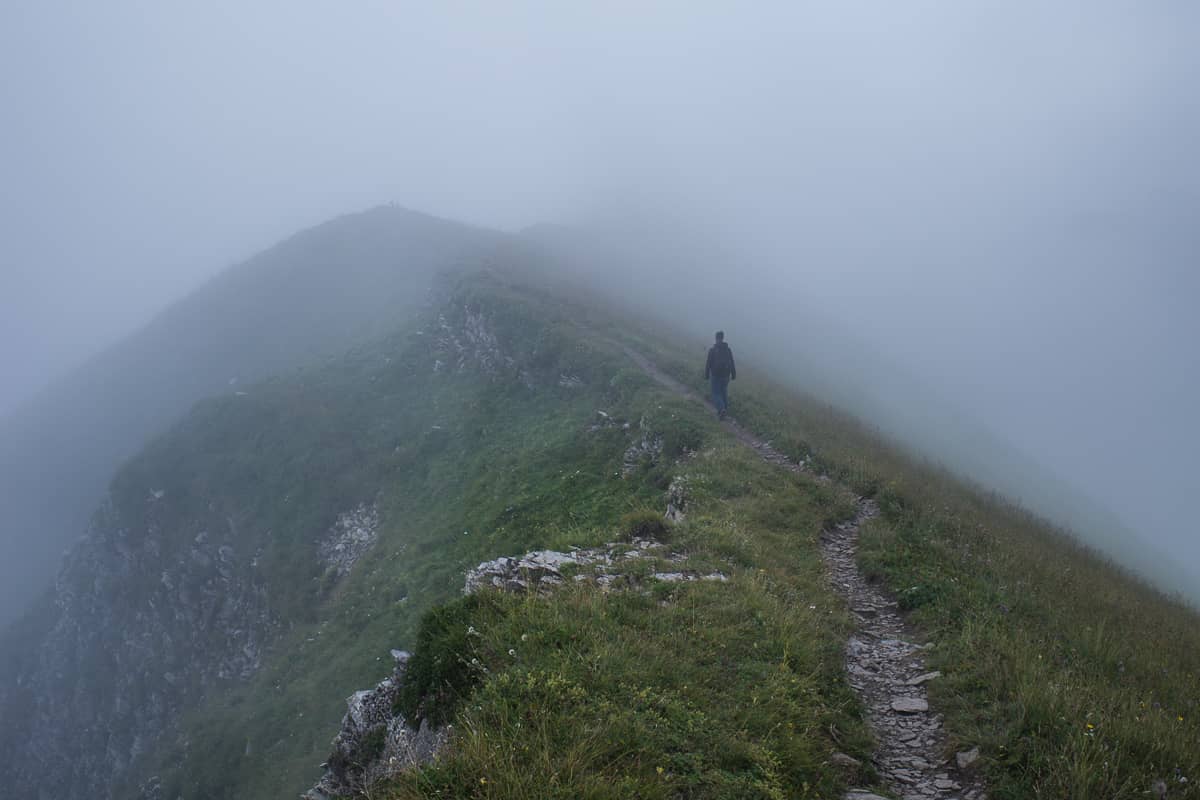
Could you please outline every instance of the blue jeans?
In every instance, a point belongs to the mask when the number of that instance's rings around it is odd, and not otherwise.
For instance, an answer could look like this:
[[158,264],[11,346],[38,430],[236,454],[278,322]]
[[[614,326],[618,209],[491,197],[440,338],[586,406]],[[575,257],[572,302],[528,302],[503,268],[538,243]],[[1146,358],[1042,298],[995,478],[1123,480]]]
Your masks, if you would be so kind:
[[712,399],[713,404],[719,413],[726,411],[728,406],[728,390],[729,376],[720,377],[714,374],[712,374],[710,380]]

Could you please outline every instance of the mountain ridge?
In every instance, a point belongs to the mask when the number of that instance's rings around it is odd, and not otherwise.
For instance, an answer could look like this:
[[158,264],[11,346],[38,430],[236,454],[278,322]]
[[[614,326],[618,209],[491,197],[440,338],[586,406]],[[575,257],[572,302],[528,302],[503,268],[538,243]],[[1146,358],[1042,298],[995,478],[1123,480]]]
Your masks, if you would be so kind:
[[0,544],[22,556],[7,558],[0,567],[0,627],[15,617],[49,582],[63,549],[81,534],[113,468],[201,397],[340,351],[355,341],[391,327],[389,321],[426,303],[430,280],[437,270],[459,263],[481,265],[492,251],[506,242],[506,236],[387,205],[330,220],[301,232],[224,271],[155,316],[150,322],[42,390],[34,399],[0,419],[0,504],[6,512],[0,531]]
[[[703,320],[720,319],[725,328],[738,332],[739,352],[753,353],[759,371],[780,377],[781,383],[868,421],[881,435],[931,461],[1050,520],[1099,551],[1200,608],[1200,572],[1175,563],[1145,535],[1072,480],[1052,470],[905,371],[891,363],[854,332],[837,324],[826,312],[801,298],[760,294],[748,285],[717,295],[698,286],[725,284],[725,267],[710,252],[717,246],[701,236],[678,236],[686,245],[649,236],[645,251],[621,242],[620,237],[599,235],[564,225],[538,224],[521,232],[563,267],[563,272],[605,300],[616,313],[629,313],[630,319],[661,327],[665,335],[707,341],[711,334]],[[639,291],[627,294],[627,285],[638,285]],[[703,353],[698,351],[696,361],[703,364]]]
[[[833,797],[854,785],[885,788],[869,759],[884,731],[864,714],[847,651],[860,616],[882,613],[834,594],[820,560],[825,532],[855,522],[859,552],[847,554],[919,635],[931,639],[929,705],[945,716],[945,747],[978,748],[977,767],[998,796],[1065,795],[1134,797],[1156,776],[1195,774],[1200,731],[1186,677],[1196,672],[1197,616],[1097,557],[1031,514],[928,464],[861,422],[765,377],[751,358],[738,370],[733,429],[647,377],[646,365],[692,392],[698,382],[686,337],[540,274],[547,264],[506,243],[440,274],[431,304],[389,317],[390,330],[314,363],[230,387],[198,403],[120,468],[88,535],[66,561],[55,598],[5,634],[0,653],[0,775],[16,794],[52,797],[283,797],[311,785],[342,713],[340,697],[385,678],[392,648],[414,648],[402,704],[407,718],[453,723],[444,757],[368,790],[381,797],[627,796],[774,797],[805,790]],[[602,575],[568,571],[552,593],[483,593],[459,600],[465,575],[480,563],[539,549],[588,553],[606,546],[615,569]],[[1105,751],[1135,754],[1108,770],[1091,769]],[[747,451],[732,433],[742,429],[772,450]],[[662,579],[674,575],[721,575],[723,580]],[[778,470],[774,457],[806,470]]]

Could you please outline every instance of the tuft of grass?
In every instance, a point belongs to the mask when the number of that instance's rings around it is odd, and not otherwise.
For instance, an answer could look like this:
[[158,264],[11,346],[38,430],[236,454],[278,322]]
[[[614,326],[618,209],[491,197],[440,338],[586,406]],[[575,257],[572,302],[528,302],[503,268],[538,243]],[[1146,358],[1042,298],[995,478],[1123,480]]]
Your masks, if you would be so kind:
[[415,726],[422,720],[440,726],[451,720],[462,701],[487,674],[486,663],[495,661],[496,654],[487,649],[476,627],[487,628],[495,624],[505,611],[497,596],[485,593],[468,596],[434,608],[426,613],[417,632],[415,650],[407,666],[405,681],[393,711],[401,713]]
[[672,526],[664,517],[662,512],[652,509],[644,508],[627,512],[620,517],[619,524],[619,535],[623,541],[631,541],[637,539],[650,539],[664,542],[669,540]]

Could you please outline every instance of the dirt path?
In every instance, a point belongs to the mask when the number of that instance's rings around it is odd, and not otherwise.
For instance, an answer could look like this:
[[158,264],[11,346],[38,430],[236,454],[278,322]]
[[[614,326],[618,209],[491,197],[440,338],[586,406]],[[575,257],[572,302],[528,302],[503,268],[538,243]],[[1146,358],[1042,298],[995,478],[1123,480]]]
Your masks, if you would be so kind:
[[[857,516],[821,534],[822,554],[834,589],[845,599],[859,627],[847,642],[844,659],[849,681],[862,701],[878,746],[872,760],[884,784],[902,800],[985,800],[987,795],[979,779],[969,767],[979,751],[959,753],[952,759],[945,758],[946,742],[941,716],[929,708],[925,684],[940,677],[940,673],[926,671],[923,654],[930,645],[915,644],[916,635],[898,613],[897,604],[864,578],[857,566],[856,550],[860,526],[880,513],[876,504],[870,498],[859,498]],[[730,419],[723,424],[739,442],[754,449],[767,462],[795,472],[807,471],[805,463],[795,462]],[[704,399],[692,389],[661,370],[643,354],[620,343],[612,342],[658,383],[673,392],[708,406]],[[848,791],[845,800],[883,800],[865,789]]]

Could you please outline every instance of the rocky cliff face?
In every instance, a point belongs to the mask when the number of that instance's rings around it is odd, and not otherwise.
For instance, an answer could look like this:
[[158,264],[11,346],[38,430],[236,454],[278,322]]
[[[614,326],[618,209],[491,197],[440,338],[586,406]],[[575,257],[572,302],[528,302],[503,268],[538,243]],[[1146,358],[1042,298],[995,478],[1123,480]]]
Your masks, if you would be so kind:
[[69,554],[56,583],[56,621],[35,653],[28,653],[14,680],[4,682],[0,702],[7,728],[0,782],[10,796],[35,798],[110,797],[112,784],[171,727],[179,712],[214,686],[251,675],[260,665],[262,644],[275,626],[269,610],[267,588],[256,573],[256,555],[240,548],[235,524],[210,526],[194,520],[186,549],[165,548],[161,525],[173,498],[156,490],[147,496],[141,519],[132,524],[110,499],[96,516],[89,533]]

